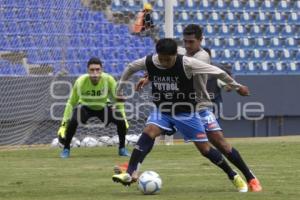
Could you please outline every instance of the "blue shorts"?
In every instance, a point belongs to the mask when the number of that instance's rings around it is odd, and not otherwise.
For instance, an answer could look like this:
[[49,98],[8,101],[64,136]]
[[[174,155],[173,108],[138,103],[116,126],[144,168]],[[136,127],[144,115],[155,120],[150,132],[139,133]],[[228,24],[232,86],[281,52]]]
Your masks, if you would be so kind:
[[153,124],[159,127],[164,130],[168,131],[172,131],[172,127],[175,126],[178,130],[179,132],[183,134],[185,142],[186,141],[193,141],[204,142],[208,141],[206,133],[200,117],[199,113],[183,113],[177,114],[174,116],[167,114],[160,113],[159,111],[153,111],[149,116],[147,120],[146,124]]
[[211,110],[208,109],[200,112],[199,112],[201,119],[202,122],[204,126],[206,132],[219,131],[221,131],[222,130],[214,114]]

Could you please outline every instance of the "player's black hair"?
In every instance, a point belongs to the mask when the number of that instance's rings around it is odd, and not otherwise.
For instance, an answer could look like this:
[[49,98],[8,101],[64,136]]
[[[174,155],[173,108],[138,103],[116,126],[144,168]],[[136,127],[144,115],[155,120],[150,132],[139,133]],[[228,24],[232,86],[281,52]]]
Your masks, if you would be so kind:
[[176,41],[170,38],[162,38],[164,39],[160,39],[157,43],[156,46],[156,50],[157,54],[169,55],[173,55],[177,54],[177,45]]
[[90,65],[93,64],[99,64],[102,68],[102,63],[100,59],[95,57],[91,57],[93,58],[90,58],[87,64],[88,69]]
[[210,58],[211,56],[211,50],[209,48],[205,47],[203,47],[203,51],[204,49],[209,55]]
[[202,29],[201,27],[195,24],[190,24],[186,26],[183,31],[183,35],[195,35],[195,38],[200,39],[202,39],[203,36]]

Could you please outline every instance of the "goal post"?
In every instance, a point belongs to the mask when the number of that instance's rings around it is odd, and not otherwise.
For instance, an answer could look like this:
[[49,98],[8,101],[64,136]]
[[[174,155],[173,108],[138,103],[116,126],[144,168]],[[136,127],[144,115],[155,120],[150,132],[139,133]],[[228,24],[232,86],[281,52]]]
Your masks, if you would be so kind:
[[[174,0],[164,0],[165,2],[165,37],[168,38],[174,38],[174,16],[173,12],[174,8]],[[173,142],[174,136],[172,135],[165,135],[164,138],[164,144],[168,145],[172,145],[175,143]]]

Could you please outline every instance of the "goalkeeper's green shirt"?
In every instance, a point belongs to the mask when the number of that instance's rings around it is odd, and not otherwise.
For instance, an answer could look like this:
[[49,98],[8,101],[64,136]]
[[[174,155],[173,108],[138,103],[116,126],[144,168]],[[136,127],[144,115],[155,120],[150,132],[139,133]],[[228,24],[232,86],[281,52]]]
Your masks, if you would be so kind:
[[[116,89],[117,83],[114,78],[110,75],[106,73],[102,72],[98,84],[94,85],[91,81],[88,74],[81,75],[75,82],[71,92],[71,94],[67,102],[63,118],[63,122],[67,122],[71,118],[74,107],[79,104],[87,106],[93,110],[102,110],[106,106],[108,102],[116,103],[117,102],[116,97]],[[122,114],[125,120],[124,103],[118,102],[116,105],[116,107]]]

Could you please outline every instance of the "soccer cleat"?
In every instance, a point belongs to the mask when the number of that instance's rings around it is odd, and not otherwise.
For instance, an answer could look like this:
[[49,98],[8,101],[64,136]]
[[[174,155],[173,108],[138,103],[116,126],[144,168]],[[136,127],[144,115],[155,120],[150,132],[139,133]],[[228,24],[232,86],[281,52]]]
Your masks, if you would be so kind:
[[258,192],[262,191],[262,187],[258,179],[256,178],[251,179],[248,183],[248,184],[250,191],[254,192]]
[[112,180],[115,182],[123,184],[125,186],[131,186],[129,185],[133,182],[132,180],[132,176],[131,178],[130,174],[126,173],[120,173],[122,174],[117,174],[112,176]]
[[233,180],[232,181],[232,182],[238,191],[239,192],[246,192],[248,191],[248,187],[246,183],[241,177],[241,176],[237,174],[238,175],[235,175]]
[[61,158],[69,158],[70,156],[70,150],[68,149],[63,149],[63,150],[60,155]]
[[113,170],[115,174],[118,174],[125,173],[128,167],[128,162],[124,163],[123,163],[119,165],[115,165]]
[[120,148],[118,154],[119,152],[119,156],[123,156],[128,157],[130,156],[130,154],[127,149],[123,147],[124,148]]

